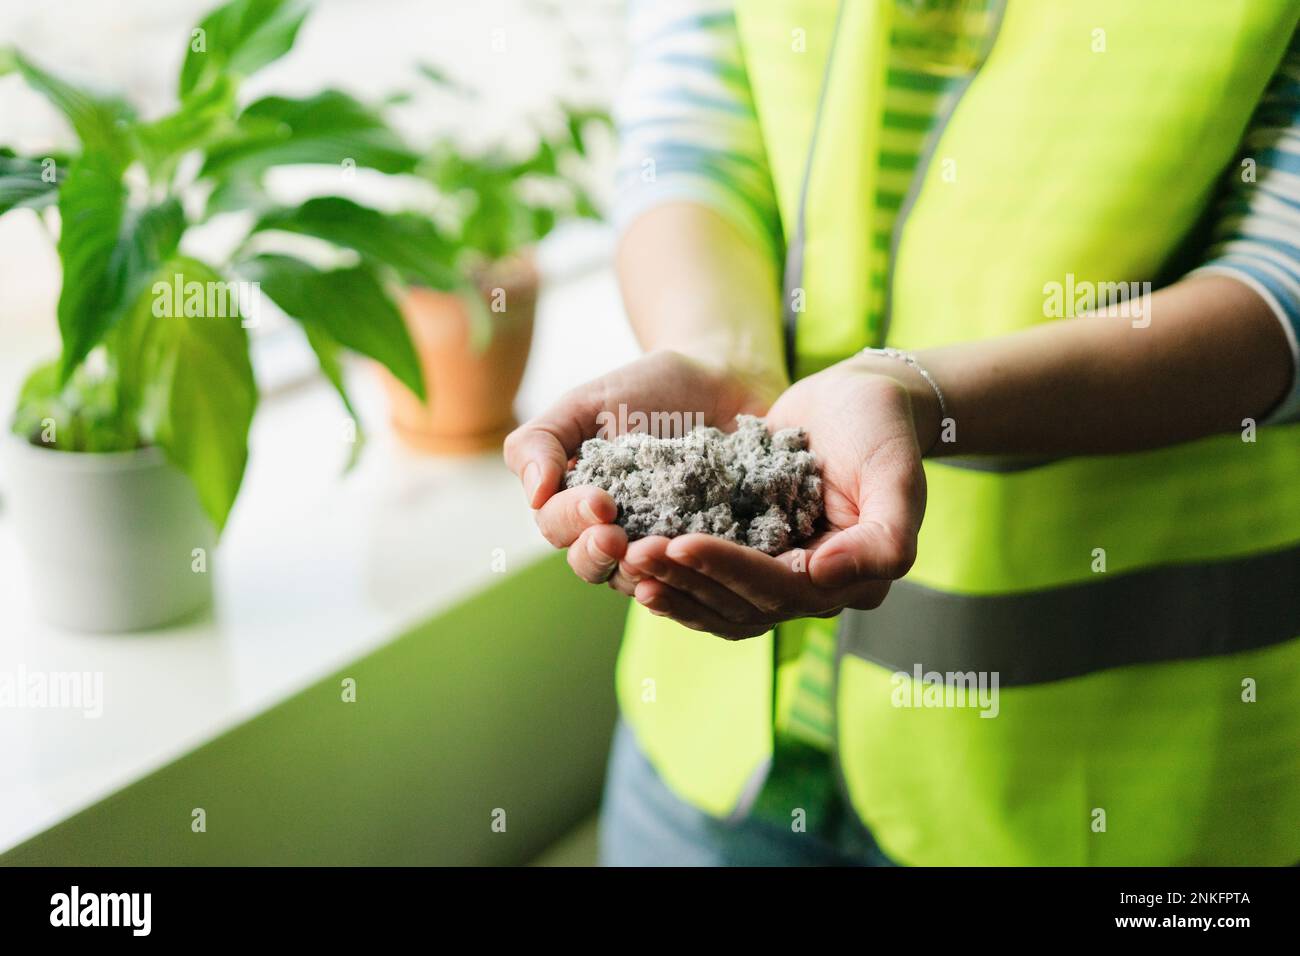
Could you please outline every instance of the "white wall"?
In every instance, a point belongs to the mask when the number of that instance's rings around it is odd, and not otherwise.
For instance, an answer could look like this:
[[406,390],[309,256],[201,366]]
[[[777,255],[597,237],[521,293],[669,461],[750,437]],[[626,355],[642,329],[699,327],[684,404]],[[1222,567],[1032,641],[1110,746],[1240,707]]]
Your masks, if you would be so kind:
[[[621,0],[557,0],[547,3],[518,0],[319,0],[292,53],[257,76],[243,91],[249,99],[271,92],[306,94],[332,85],[372,100],[402,88],[418,91],[417,99],[396,111],[396,122],[416,143],[448,130],[470,142],[501,136],[528,135],[521,120],[562,96],[580,103],[605,104],[618,84],[624,54]],[[148,118],[173,108],[176,77],[191,30],[216,0],[49,0],[39,3],[5,1],[0,4],[0,46],[12,44],[42,65],[71,79],[123,92]],[[0,384],[8,387],[29,363],[58,349],[54,321],[60,273],[51,244],[32,214],[13,214],[0,219]],[[68,143],[71,137],[61,118],[15,76],[0,78],[0,143],[33,154]],[[483,91],[480,103],[467,107],[430,88],[413,69],[420,61],[432,62],[461,82]],[[302,171],[289,186],[312,190],[313,176]],[[584,64],[590,78],[574,80],[574,65]],[[402,198],[361,196],[388,206]],[[0,395],[0,411],[9,407],[12,395]]]

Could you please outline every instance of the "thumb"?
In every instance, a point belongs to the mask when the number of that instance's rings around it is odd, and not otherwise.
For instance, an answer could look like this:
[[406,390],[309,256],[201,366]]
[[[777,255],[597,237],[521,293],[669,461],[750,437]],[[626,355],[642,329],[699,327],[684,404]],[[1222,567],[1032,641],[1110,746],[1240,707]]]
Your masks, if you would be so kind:
[[834,534],[822,545],[814,551],[809,563],[809,578],[819,588],[839,588],[867,580],[895,580],[905,575],[914,563],[916,552],[916,533],[868,520]]
[[926,492],[924,472],[913,440],[881,443],[865,464],[859,486],[857,523],[830,536],[824,544],[815,550],[809,564],[810,580],[819,587],[840,587],[866,579],[895,580],[905,575],[915,562],[918,533],[925,508]]
[[530,508],[537,509],[559,490],[567,467],[567,458],[562,443],[553,435],[542,429],[530,428],[526,430],[521,428],[509,436],[505,448],[506,462],[524,486],[525,496]]
[[569,460],[594,427],[594,418],[588,413],[587,404],[581,397],[567,397],[549,410],[518,427],[506,437],[503,448],[505,463],[521,480],[529,506],[536,510],[561,488]]

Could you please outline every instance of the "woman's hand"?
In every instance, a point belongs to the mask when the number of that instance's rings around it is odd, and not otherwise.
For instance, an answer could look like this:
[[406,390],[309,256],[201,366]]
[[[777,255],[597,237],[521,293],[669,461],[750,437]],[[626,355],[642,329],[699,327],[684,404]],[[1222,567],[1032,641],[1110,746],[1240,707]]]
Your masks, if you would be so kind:
[[625,531],[613,523],[617,515],[617,506],[608,492],[592,487],[562,488],[568,464],[584,440],[596,436],[604,420],[620,421],[637,412],[652,413],[679,412],[687,423],[701,416],[705,424],[727,427],[739,413],[763,415],[784,385],[778,374],[766,375],[728,371],[668,350],[650,354],[566,394],[554,407],[511,432],[504,444],[505,461],[520,478],[540,530],[553,546],[568,549],[568,563],[581,578],[594,584],[608,581],[629,547]]
[[803,427],[822,469],[826,530],[802,547],[774,557],[723,539],[700,534],[645,538],[627,545],[614,584],[654,612],[692,628],[732,638],[752,638],[791,618],[832,615],[847,607],[872,610],[882,602],[892,581],[906,574],[915,559],[917,535],[925,509],[925,481],[921,463],[922,447],[931,447],[941,425],[937,401],[927,382],[896,359],[859,356],[794,384],[773,404],[767,416],[768,428]]

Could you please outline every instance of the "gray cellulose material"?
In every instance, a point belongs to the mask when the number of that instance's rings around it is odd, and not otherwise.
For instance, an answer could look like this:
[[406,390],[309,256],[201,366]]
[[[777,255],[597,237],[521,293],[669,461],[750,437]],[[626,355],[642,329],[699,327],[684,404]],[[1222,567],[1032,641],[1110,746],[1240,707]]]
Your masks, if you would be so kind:
[[805,431],[792,427],[770,434],[761,419],[741,414],[736,431],[729,434],[712,427],[700,427],[679,438],[660,438],[644,433],[628,433],[612,439],[594,438],[584,441],[574,468],[567,474],[566,487],[593,485],[609,492],[619,507],[617,522],[632,540],[655,535],[671,537],[689,533],[706,533],[750,546],[770,555],[780,554],[810,537],[822,512],[822,483],[814,456],[808,449]]

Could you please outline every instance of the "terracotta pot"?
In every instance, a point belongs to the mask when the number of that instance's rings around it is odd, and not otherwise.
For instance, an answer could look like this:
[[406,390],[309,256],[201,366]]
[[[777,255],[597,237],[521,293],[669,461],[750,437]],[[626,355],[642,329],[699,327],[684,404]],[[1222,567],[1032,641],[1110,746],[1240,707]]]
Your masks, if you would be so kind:
[[476,344],[466,303],[458,296],[425,288],[410,288],[402,299],[402,309],[423,373],[429,400],[421,402],[385,369],[379,369],[388,396],[394,429],[403,443],[416,450],[439,454],[470,454],[499,449],[504,438],[517,424],[512,407],[525,370],[531,342],[539,280],[531,255],[496,264],[477,279],[492,322],[490,340]]

